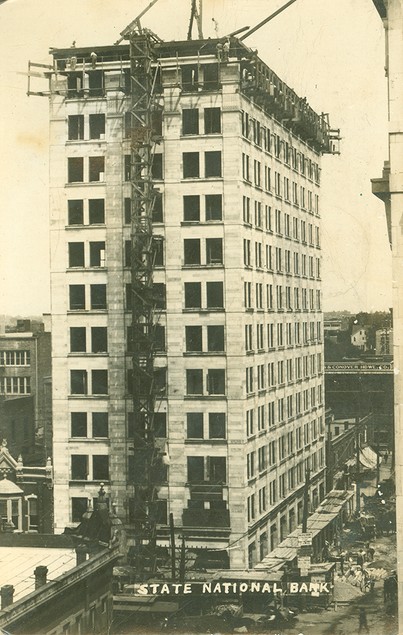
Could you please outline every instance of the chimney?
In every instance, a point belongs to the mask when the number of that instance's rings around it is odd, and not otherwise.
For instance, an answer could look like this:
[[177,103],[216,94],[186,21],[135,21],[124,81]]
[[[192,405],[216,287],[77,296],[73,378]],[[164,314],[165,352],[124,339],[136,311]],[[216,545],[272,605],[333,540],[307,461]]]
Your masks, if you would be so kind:
[[75,548],[76,556],[76,565],[78,566],[82,563],[86,561],[87,554],[87,550],[85,545],[79,545]]
[[37,566],[34,571],[35,579],[35,590],[38,589],[43,586],[46,585],[47,579],[48,568],[45,566]]
[[2,610],[11,605],[13,602],[14,587],[11,585],[5,585],[0,588],[1,606],[1,610]]

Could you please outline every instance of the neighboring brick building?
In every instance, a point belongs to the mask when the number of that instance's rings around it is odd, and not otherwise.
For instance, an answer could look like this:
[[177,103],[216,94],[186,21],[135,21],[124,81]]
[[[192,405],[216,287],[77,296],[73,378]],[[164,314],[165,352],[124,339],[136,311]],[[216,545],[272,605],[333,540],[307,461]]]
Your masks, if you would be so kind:
[[[154,157],[154,182],[159,192],[154,209],[154,235],[162,237],[155,259],[154,290],[159,292],[161,317],[156,333],[156,387],[158,391],[157,435],[167,446],[170,462],[166,482],[159,490],[160,508],[159,536],[168,541],[167,514],[172,511],[176,527],[184,531],[191,546],[224,549],[236,541],[238,548],[229,550],[232,567],[252,566],[301,522],[305,471],[311,469],[310,499],[315,507],[325,495],[320,215],[319,197],[321,153],[331,151],[330,131],[325,116],[319,116],[240,41],[232,37],[228,63],[217,59],[217,40],[161,43],[157,45],[159,73],[156,87],[162,108],[161,139]],[[51,148],[50,153],[51,278],[53,353],[53,413],[56,532],[76,522],[103,480],[128,528],[133,521],[133,455],[130,342],[126,332],[131,323],[130,216],[130,69],[128,45],[52,50],[56,72],[51,74],[50,119]]]
[[11,451],[14,455],[22,454],[25,462],[41,463],[45,464],[47,458],[52,455],[51,404],[51,397],[48,385],[51,380],[51,335],[49,330],[45,330],[45,323],[28,320],[17,320],[16,325],[6,327],[4,332],[0,333],[0,438],[6,438]]

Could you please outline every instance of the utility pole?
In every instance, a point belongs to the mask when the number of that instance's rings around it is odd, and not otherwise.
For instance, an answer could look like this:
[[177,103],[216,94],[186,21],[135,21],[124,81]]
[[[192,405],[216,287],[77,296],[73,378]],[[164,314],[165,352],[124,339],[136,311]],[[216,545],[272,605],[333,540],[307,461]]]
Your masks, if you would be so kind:
[[174,524],[173,513],[170,513],[169,516],[170,535],[171,557],[171,571],[172,581],[175,582],[176,578],[176,567],[175,556],[176,552],[175,543],[175,539]]
[[360,504],[361,500],[360,493],[361,495],[360,488],[360,429],[361,407],[361,392],[362,388],[360,371],[359,370],[358,379],[357,409],[357,413],[355,419],[355,435],[356,457],[356,510],[358,515],[360,512]]
[[380,448],[379,443],[378,441],[376,448],[376,454],[377,452],[376,461],[376,486],[378,487],[380,480]]
[[334,454],[332,446],[331,429],[331,425],[332,417],[329,413],[327,424],[326,452],[327,453],[326,460],[326,487],[327,493],[333,489],[334,463]]
[[355,418],[355,438],[356,460],[356,509],[358,514],[360,511],[360,432],[359,428],[360,424],[360,418],[358,414]]
[[180,554],[179,575],[179,581],[182,586],[185,582],[185,561],[186,553],[185,538],[183,534],[182,536],[181,549]]

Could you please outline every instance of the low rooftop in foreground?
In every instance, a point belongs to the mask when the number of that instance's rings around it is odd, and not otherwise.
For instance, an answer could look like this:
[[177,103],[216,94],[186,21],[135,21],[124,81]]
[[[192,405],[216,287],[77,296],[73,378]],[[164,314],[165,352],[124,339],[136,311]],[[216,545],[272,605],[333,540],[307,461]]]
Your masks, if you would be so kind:
[[47,567],[48,571],[47,577],[48,581],[52,581],[63,574],[76,566],[76,554],[74,548],[24,547],[17,546],[13,547],[0,546],[0,587],[11,584],[14,588],[14,601],[19,600],[35,590],[35,579],[34,570],[39,566],[43,566]]

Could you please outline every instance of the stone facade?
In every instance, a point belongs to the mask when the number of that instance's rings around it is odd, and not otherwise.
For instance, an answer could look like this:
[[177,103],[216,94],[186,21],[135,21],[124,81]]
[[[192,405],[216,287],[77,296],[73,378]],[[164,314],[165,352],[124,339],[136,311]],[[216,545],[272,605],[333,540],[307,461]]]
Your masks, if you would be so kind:
[[[249,80],[242,57],[247,49],[230,56],[230,63],[218,63],[210,42],[198,56],[196,46],[171,43],[160,57],[162,135],[154,161],[155,185],[161,196],[154,211],[154,233],[163,239],[154,272],[154,284],[161,294],[159,341],[155,365],[160,371],[157,420],[161,442],[170,456],[166,482],[158,491],[161,502],[160,535],[167,542],[167,516],[172,511],[176,528],[184,529],[189,546],[224,549],[235,542],[240,548],[229,550],[232,567],[251,567],[301,522],[306,468],[311,470],[310,497],[314,508],[324,496],[323,359],[320,260],[320,152],[263,108],[245,87]],[[56,532],[75,523],[88,498],[94,497],[102,480],[121,517],[130,526],[133,491],[130,475],[133,440],[130,435],[131,398],[127,382],[131,364],[127,332],[131,319],[127,295],[131,273],[126,252],[131,230],[126,206],[131,192],[126,168],[131,146],[125,124],[130,107],[126,78],[129,65],[128,46],[97,48],[96,70],[91,70],[90,49],[53,50],[55,62],[62,71],[52,78],[50,108],[52,324],[53,340],[53,402]],[[100,88],[93,88],[97,73]]]

